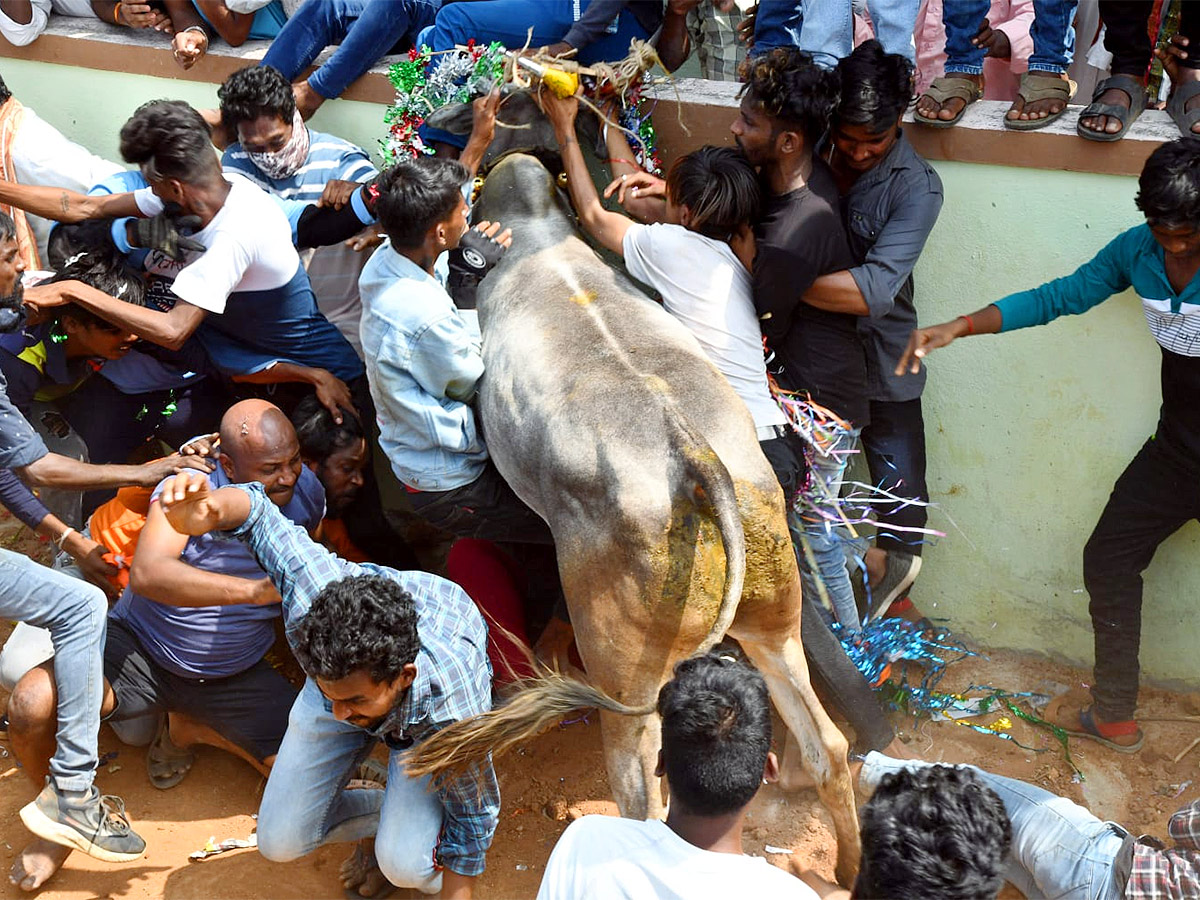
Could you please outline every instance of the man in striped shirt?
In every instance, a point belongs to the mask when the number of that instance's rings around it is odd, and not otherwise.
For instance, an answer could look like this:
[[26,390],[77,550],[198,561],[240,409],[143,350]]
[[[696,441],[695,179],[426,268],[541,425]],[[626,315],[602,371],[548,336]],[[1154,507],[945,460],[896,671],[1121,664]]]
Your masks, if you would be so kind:
[[[229,136],[237,138],[222,154],[222,168],[242,175],[264,190],[287,200],[317,204],[330,181],[366,183],[378,175],[366,152],[340,137],[308,129],[297,110],[291,86],[279,71],[269,66],[250,66],[233,73],[218,90],[221,119]],[[361,310],[357,282],[368,255],[339,244],[308,252],[303,260],[320,310],[362,356],[359,329]]]

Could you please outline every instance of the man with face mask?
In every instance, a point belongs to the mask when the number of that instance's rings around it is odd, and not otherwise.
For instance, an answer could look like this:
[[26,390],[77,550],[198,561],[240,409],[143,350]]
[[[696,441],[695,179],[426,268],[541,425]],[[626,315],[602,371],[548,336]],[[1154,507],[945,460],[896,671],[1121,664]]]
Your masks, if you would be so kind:
[[[280,596],[245,545],[207,535],[188,538],[171,527],[157,501],[165,484],[155,492],[130,571],[130,583],[110,615],[104,653],[103,703],[100,710],[124,743],[148,747],[147,771],[153,785],[166,790],[184,779],[194,761],[191,745],[208,744],[236,754],[266,775],[282,740],[295,688],[263,658],[275,641],[274,621],[280,614]],[[220,466],[205,477],[214,488],[233,483],[256,482],[288,522],[312,531],[319,524],[324,508],[324,492],[316,476],[302,464],[296,433],[281,410],[262,400],[247,400],[230,407],[222,421]],[[64,657],[58,651],[54,660],[31,670],[18,682],[9,705],[10,739],[13,751],[30,777],[39,780],[56,742],[53,719],[56,674],[64,668]],[[26,852],[29,870],[37,869],[40,884],[64,861],[70,849],[41,846]]]
[[[318,203],[329,181],[366,183],[378,174],[364,150],[334,135],[314,131],[305,125],[297,109],[291,85],[277,69],[265,65],[247,67],[231,74],[218,91],[221,121],[229,136],[236,140],[224,150],[221,162],[225,172],[236,172],[266,191],[284,199]],[[362,356],[359,330],[361,311],[357,282],[363,265],[370,256],[340,244],[316,249],[303,257],[319,308]]]

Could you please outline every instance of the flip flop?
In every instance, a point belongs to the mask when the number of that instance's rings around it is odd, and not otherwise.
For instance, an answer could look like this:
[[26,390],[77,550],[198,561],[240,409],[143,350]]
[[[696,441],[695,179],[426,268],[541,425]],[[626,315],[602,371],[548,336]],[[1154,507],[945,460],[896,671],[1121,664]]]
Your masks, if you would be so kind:
[[1141,729],[1136,729],[1136,742],[1128,745],[1118,743],[1104,737],[1100,732],[1094,718],[1093,707],[1088,706],[1080,711],[1080,721],[1084,730],[1078,731],[1064,728],[1065,732],[1069,735],[1095,741],[1110,749],[1120,753],[1129,754],[1135,753],[1140,750],[1144,742],[1144,734]]
[[952,119],[927,118],[914,109],[913,119],[915,123],[934,128],[950,128],[959,122],[970,105],[982,97],[983,89],[968,79],[949,76],[942,76],[935,79],[921,96],[929,97],[943,106],[949,99],[959,99],[964,101],[964,105]]
[[1044,73],[1027,72],[1021,75],[1018,92],[1018,96],[1024,101],[1024,107],[1039,100],[1062,99],[1063,106],[1059,111],[1038,119],[1008,119],[1006,113],[1003,123],[1007,130],[1026,131],[1041,129],[1065,114],[1069,100],[1074,96],[1076,86],[1075,82]]
[[[1094,90],[1092,101],[1080,114],[1076,132],[1085,139],[1100,142],[1109,142],[1121,139],[1144,110],[1146,103],[1146,93],[1145,86],[1141,80],[1129,75],[1114,75],[1100,82]],[[1121,125],[1120,131],[1113,133],[1101,132],[1086,128],[1081,123],[1082,118],[1109,116],[1117,119]],[[1130,97],[1130,107],[1126,108],[1116,104],[1100,103],[1098,98],[1110,88],[1121,91]]]
[[168,719],[164,716],[154,739],[148,748],[146,760],[147,773],[153,786],[161,790],[167,790],[177,785],[186,777],[195,761],[195,754],[189,749],[178,748],[171,741],[169,735]]
[[1167,111],[1178,128],[1182,136],[1193,136],[1192,126],[1200,119],[1200,105],[1187,112],[1186,107],[1188,101],[1200,94],[1200,82],[1190,81],[1177,86],[1172,93],[1167,105]]

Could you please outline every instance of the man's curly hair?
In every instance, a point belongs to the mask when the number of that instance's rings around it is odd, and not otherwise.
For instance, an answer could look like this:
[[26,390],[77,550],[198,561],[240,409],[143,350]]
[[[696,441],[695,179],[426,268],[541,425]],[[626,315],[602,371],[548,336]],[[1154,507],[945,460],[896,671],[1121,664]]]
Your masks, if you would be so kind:
[[1005,882],[1003,874],[1011,843],[1011,825],[1001,799],[971,769],[943,766],[924,766],[886,774],[861,814],[862,862],[852,895],[863,898],[920,898],[924,900],[993,900]]
[[276,68],[264,65],[256,65],[243,68],[230,75],[218,90],[221,117],[224,124],[235,129],[243,122],[253,121],[264,116],[277,117],[287,125],[292,124],[296,107],[291,85]]
[[415,661],[420,645],[417,629],[417,615],[412,595],[391,578],[364,575],[347,577],[327,584],[316,597],[297,634],[294,649],[297,659],[307,674],[325,681],[337,681],[365,670],[376,683],[393,681],[406,665]]
[[745,82],[740,95],[749,98],[753,104],[784,127],[798,131],[803,135],[806,146],[813,147],[826,130],[840,97],[840,80],[836,70],[826,70],[816,64],[808,53],[789,47],[778,47],[764,54],[745,60],[741,72]]

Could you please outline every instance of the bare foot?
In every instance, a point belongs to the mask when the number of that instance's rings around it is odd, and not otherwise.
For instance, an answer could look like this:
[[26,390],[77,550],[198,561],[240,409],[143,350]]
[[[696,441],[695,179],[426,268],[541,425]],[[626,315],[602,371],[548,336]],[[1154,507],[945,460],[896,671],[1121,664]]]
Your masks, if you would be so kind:
[[[1006,118],[1010,120],[1030,120],[1041,119],[1057,113],[1064,109],[1067,103],[1066,99],[1060,98],[1037,100],[1032,102],[1026,106],[1023,99],[1019,96],[1014,99],[1011,109],[1006,113]],[[1067,81],[1068,77],[1064,74],[1059,76],[1062,80]],[[1125,105],[1129,103],[1129,98],[1125,96]],[[1039,73],[1050,77],[1052,73]]]
[[887,563],[887,554],[885,550],[872,546],[865,551],[864,562],[869,583],[872,588],[878,586],[886,573]]
[[356,846],[354,851],[342,864],[338,873],[343,885],[347,890],[356,889],[361,897],[375,897],[384,895],[394,887],[387,880],[379,868],[374,852],[374,839],[362,839]]
[[27,892],[36,891],[58,871],[72,851],[69,847],[62,846],[39,838],[25,848],[12,865],[9,877],[10,883]]
[[[922,118],[948,121],[954,118],[966,105],[966,101],[960,98],[954,97],[940,103],[928,94],[923,94],[918,98],[915,115]],[[968,80],[981,88],[983,81],[983,76],[956,72],[953,77]]]
[[[1120,120],[1114,116],[1095,116],[1081,117],[1079,121],[1080,126],[1088,130],[1104,133],[1115,134],[1121,130]],[[1131,105],[1131,98],[1125,90],[1110,88],[1102,93],[1097,99],[1098,103],[1109,104],[1129,109]]]
[[307,121],[327,99],[312,88],[307,80],[293,84],[293,91],[297,107],[303,119]]

